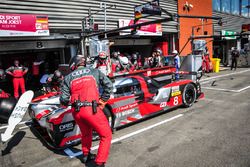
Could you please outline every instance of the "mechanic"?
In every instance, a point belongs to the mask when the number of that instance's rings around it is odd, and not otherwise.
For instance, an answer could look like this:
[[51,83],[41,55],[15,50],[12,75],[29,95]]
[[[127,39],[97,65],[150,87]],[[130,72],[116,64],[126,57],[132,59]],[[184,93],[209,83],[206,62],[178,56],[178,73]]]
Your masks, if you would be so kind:
[[177,50],[175,50],[172,52],[174,55],[174,65],[176,69],[175,78],[177,81],[179,79],[179,75],[180,63],[180,58],[178,53]]
[[[103,74],[103,73],[96,69],[85,67],[85,61],[84,56],[80,55],[72,57],[69,63],[72,72],[66,76],[62,85],[61,89],[60,104],[67,106],[70,102],[72,105],[72,113],[74,118],[76,122],[79,126],[81,131],[82,137],[82,149],[84,157],[84,163],[90,163],[94,166],[99,167],[104,167],[105,162],[107,161],[112,137],[112,133],[107,119],[102,111],[106,103],[110,96],[112,89],[112,83],[108,77]],[[90,150],[92,143],[92,131],[95,130],[99,134],[100,138],[100,142],[97,155],[96,156],[90,152]],[[103,93],[99,96],[98,87],[102,85]]]
[[54,91],[59,91],[59,89],[63,81],[64,77],[60,71],[59,70],[55,70],[54,73],[49,75],[46,82],[48,86],[51,90],[51,91],[56,90]]
[[124,57],[120,56],[119,59],[120,63],[120,67],[121,68],[117,69],[117,72],[121,73],[130,72],[131,71],[131,67],[132,65],[128,58],[126,57]]
[[137,70],[141,69],[142,65],[139,53],[137,52],[132,54],[131,62],[132,66],[131,70],[134,71],[132,70]]
[[112,55],[111,59],[112,67],[112,72],[118,72],[121,67],[121,64],[119,59],[120,55],[120,54],[119,50],[118,52],[112,52],[111,57]]
[[93,67],[93,68],[97,68],[98,69],[104,74],[107,76],[111,73],[111,66],[110,59],[108,57],[107,53],[103,51],[101,51],[100,53],[99,51],[98,59],[94,62]]
[[231,70],[234,68],[235,71],[237,67],[237,62],[240,55],[240,54],[236,47],[232,47],[231,56],[232,57]]
[[21,92],[24,93],[25,91],[25,84],[24,75],[28,72],[28,68],[21,65],[20,65],[18,60],[15,60],[14,62],[14,66],[9,67],[6,71],[6,73],[12,76],[13,76],[13,82],[14,92],[14,96],[17,100],[19,97],[19,87],[21,88]]
[[164,65],[164,58],[162,52],[163,51],[159,48],[157,48],[155,52],[156,52],[156,53],[153,58],[153,67],[163,67]]
[[209,50],[208,52],[207,48],[205,52],[202,56],[202,68],[203,72],[205,72],[209,73],[211,69],[210,64],[211,62],[209,54]]

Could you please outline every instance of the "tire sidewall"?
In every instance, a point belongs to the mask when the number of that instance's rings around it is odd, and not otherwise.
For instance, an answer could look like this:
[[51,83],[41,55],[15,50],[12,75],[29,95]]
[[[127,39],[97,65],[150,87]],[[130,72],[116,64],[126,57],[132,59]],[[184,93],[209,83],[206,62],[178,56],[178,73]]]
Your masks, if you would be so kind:
[[[194,103],[196,101],[197,93],[196,88],[193,84],[189,83],[190,84],[185,85],[183,93],[183,98],[182,96],[183,100],[183,105],[186,107],[191,107]],[[191,90],[193,91],[193,99],[191,103],[187,102],[187,99],[185,97],[187,91],[188,91]]]

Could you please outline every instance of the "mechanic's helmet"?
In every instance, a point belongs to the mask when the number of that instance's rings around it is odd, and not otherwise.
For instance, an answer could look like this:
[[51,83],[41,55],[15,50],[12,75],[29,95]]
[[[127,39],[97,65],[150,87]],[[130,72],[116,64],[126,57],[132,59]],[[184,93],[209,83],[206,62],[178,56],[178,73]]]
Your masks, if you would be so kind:
[[122,65],[128,65],[129,61],[127,57],[120,57],[120,61]]
[[55,78],[61,78],[62,77],[62,73],[58,70],[55,70],[54,75]]
[[76,69],[77,67],[81,65],[84,66],[85,66],[85,59],[83,55],[77,55],[73,57],[72,57],[69,62],[69,66],[72,71]]
[[137,55],[138,54],[134,53],[133,52],[132,57],[134,60],[137,60]]
[[175,50],[172,52],[174,55],[178,54],[178,52],[179,51]]
[[102,51],[100,52],[99,53],[99,58],[102,59],[106,59],[107,57],[107,56],[106,52]]
[[0,79],[4,79],[5,77],[5,71],[1,69],[0,70]]
[[158,52],[161,56],[162,54],[162,50],[159,48],[158,48],[155,50],[157,54]]

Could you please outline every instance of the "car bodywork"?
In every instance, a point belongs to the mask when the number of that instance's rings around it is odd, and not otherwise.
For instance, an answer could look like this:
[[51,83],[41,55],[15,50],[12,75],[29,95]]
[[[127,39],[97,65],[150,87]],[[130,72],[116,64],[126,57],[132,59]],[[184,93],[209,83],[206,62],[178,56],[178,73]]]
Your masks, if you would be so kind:
[[[132,122],[134,122],[153,115],[157,113],[166,111],[179,106],[184,106],[189,107],[198,99],[203,97],[204,95],[201,91],[200,82],[187,79],[175,80],[174,79],[175,68],[169,67],[165,67],[163,68],[159,68],[139,71],[120,75],[112,77],[113,87],[113,92],[105,107],[104,112],[109,122],[112,129],[116,129]],[[70,106],[66,108],[59,105],[54,105],[59,103],[59,93],[50,93],[37,97],[32,101],[37,103],[30,106],[30,115],[34,121],[34,128],[47,143],[54,148],[64,148],[74,144],[79,143],[81,135],[79,128],[75,122],[71,112],[71,108]],[[46,104],[47,105],[42,105],[41,103]],[[184,71],[183,74],[187,74]]]

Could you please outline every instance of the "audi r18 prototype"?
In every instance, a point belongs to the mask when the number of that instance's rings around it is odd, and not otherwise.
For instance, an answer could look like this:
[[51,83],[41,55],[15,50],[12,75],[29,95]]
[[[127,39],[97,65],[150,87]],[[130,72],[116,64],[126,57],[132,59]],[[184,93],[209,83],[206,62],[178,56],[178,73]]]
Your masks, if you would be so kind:
[[[113,92],[110,99],[108,101],[104,110],[103,110],[109,121],[111,128],[115,129],[122,126],[142,119],[153,115],[157,113],[166,111],[173,108],[180,106],[190,107],[198,99],[203,97],[205,95],[201,92],[201,88],[198,80],[183,79],[175,81],[174,77],[175,69],[176,68],[168,67],[154,69],[141,71],[115,77],[112,78],[113,84]],[[71,113],[71,107],[64,108],[59,105],[54,105],[59,103],[59,96],[56,92],[37,97],[33,100],[34,104],[31,105],[30,110],[30,115],[33,119],[35,124],[34,125],[35,129],[46,142],[53,148],[64,148],[74,144],[79,143],[81,134],[79,128],[75,122]]]

